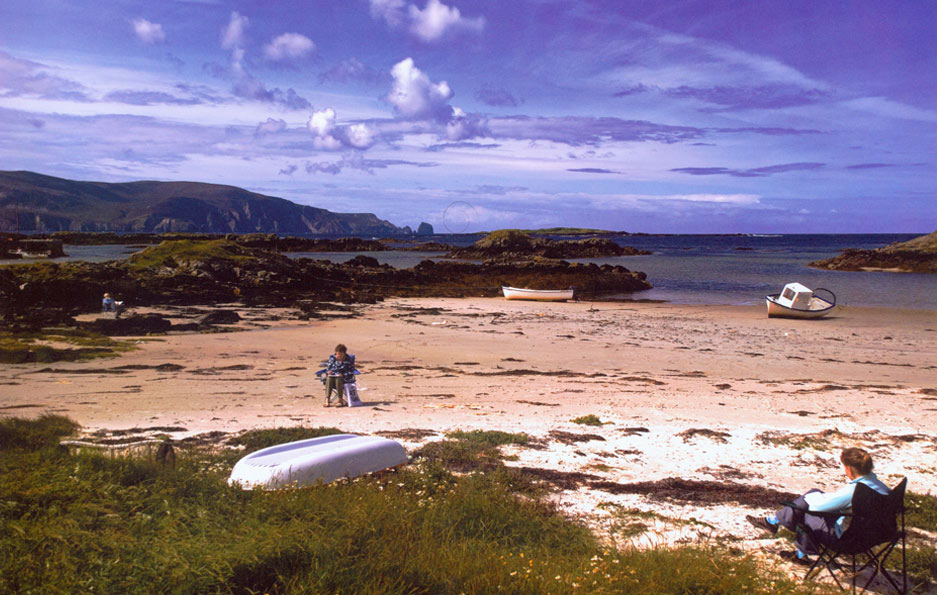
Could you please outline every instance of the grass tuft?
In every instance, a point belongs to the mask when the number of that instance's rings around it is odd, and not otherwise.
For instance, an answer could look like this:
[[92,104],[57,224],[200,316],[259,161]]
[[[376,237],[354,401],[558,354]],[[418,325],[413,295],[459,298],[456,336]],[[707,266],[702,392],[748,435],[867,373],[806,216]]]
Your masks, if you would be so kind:
[[81,427],[76,422],[64,416],[52,414],[45,414],[36,419],[11,418],[0,420],[0,451],[19,449],[37,450],[57,446],[61,438],[75,433]]
[[604,422],[597,416],[593,414],[590,414],[570,420],[572,421],[570,422],[582,425],[593,426],[602,426]]

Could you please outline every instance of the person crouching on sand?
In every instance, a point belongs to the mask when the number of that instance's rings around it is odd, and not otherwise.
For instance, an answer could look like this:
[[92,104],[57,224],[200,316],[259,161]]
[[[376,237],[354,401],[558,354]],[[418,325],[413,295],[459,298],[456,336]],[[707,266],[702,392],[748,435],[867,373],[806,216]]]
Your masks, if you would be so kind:
[[799,522],[804,522],[809,530],[809,534],[798,534],[796,539],[797,549],[793,552],[783,552],[781,556],[801,565],[809,565],[807,555],[817,553],[813,545],[814,541],[828,546],[836,542],[846,529],[845,517],[841,516],[836,519],[809,514],[812,512],[850,512],[853,494],[857,483],[863,483],[885,496],[890,492],[889,488],[879,480],[872,471],[873,461],[868,452],[858,448],[847,448],[842,451],[840,459],[849,482],[834,492],[826,493],[813,489],[793,501],[794,507],[786,506],[772,515],[764,517],[746,516],[746,520],[757,528],[776,534],[781,526],[794,531]]
[[344,388],[345,382],[353,379],[354,371],[354,362],[348,357],[346,345],[341,344],[336,345],[334,354],[329,357],[326,369],[326,382],[325,386],[326,393],[324,406],[329,407],[332,403],[331,395],[334,390],[338,400],[339,406],[347,405],[344,400]]

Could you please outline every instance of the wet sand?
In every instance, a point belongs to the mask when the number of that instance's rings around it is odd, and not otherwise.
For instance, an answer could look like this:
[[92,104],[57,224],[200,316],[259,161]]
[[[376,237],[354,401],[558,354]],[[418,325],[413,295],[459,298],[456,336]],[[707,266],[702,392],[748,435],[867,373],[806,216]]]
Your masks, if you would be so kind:
[[[650,530],[629,540],[637,545],[726,538],[753,548],[779,549],[783,544],[763,537],[743,520],[744,514],[768,510],[758,504],[784,493],[799,493],[813,486],[831,490],[843,482],[837,456],[841,447],[856,445],[872,451],[880,478],[893,485],[906,474],[911,492],[937,494],[937,311],[846,308],[825,319],[805,321],[766,318],[764,307],[716,307],[639,303],[532,303],[483,298],[453,299],[412,298],[358,306],[327,320],[297,321],[284,311],[238,309],[244,318],[237,331],[139,338],[138,349],[118,358],[81,363],[7,365],[0,368],[0,416],[32,416],[51,411],[76,419],[87,432],[132,430],[132,437],[167,432],[175,438],[264,427],[334,426],[350,432],[391,434],[411,450],[454,429],[525,432],[540,441],[538,449],[507,447],[502,451],[517,458],[506,463],[539,474],[560,488],[553,497],[562,510],[585,521],[617,544],[616,510],[636,508],[667,516],[647,522]],[[357,355],[362,408],[323,408],[323,388],[314,373],[339,341]],[[601,419],[601,426],[584,426],[570,420],[590,414]]]

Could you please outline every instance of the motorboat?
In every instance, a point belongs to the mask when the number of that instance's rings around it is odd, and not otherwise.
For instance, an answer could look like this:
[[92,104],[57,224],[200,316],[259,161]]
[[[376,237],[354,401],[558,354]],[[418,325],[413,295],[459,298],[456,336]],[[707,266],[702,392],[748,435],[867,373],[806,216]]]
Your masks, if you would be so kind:
[[[822,288],[812,290],[797,282],[786,284],[781,293],[766,296],[767,313],[769,317],[781,317],[805,319],[812,319],[819,318],[828,314],[836,308],[836,298],[832,291]],[[818,296],[816,292],[823,292],[824,296]]]

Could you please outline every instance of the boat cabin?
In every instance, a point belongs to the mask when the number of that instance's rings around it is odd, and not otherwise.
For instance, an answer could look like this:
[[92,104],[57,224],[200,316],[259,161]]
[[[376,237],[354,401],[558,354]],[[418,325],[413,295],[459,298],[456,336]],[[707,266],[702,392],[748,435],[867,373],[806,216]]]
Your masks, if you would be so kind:
[[779,304],[793,309],[802,310],[808,310],[813,294],[812,290],[800,284],[795,282],[786,285],[776,300]]

